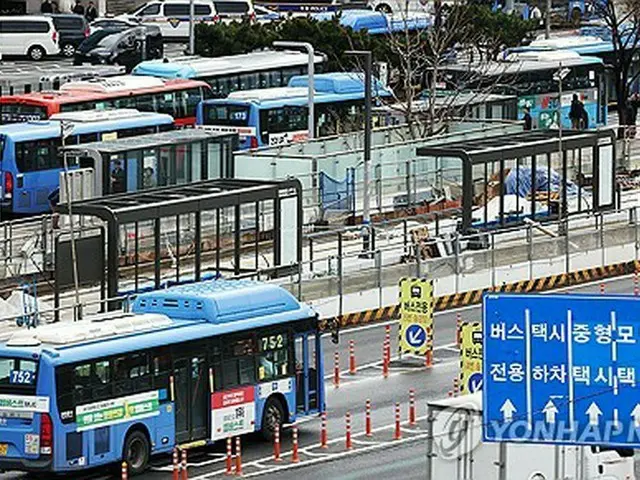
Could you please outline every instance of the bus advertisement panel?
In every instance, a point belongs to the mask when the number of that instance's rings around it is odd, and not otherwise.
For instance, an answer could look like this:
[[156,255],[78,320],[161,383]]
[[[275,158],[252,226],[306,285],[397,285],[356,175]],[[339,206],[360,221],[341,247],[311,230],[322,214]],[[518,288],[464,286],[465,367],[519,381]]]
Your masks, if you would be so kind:
[[279,286],[244,280],[234,281],[213,280],[142,294],[135,300],[132,313],[115,312],[75,322],[60,322],[14,333],[0,348],[0,469],[56,474],[76,472],[126,460],[130,476],[144,472],[152,455],[170,452],[174,449],[205,445],[246,433],[259,432],[269,440],[286,423],[294,422],[301,416],[318,414],[325,409],[322,343],[317,314]]

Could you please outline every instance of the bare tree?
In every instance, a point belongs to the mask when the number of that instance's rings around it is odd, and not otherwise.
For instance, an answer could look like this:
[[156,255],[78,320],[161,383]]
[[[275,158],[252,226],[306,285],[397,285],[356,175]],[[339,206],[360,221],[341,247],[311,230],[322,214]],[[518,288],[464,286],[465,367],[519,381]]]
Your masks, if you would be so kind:
[[640,74],[640,69],[634,72],[632,66],[635,58],[640,52],[640,0],[592,0],[591,6],[597,17],[601,18],[610,33],[613,46],[613,58],[612,69],[616,93],[617,107],[620,125],[631,124],[634,120],[630,109],[629,100],[630,88],[633,83],[637,81]]

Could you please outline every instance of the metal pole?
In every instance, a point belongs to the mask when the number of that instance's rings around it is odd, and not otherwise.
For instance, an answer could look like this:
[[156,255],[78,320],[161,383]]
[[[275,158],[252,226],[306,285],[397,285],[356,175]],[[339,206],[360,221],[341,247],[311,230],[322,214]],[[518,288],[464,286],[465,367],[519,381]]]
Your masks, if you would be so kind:
[[550,38],[551,26],[551,16],[552,4],[552,0],[547,0],[546,5],[545,31],[545,38],[548,39]]
[[189,54],[194,56],[195,52],[195,23],[194,0],[190,0],[189,5]]
[[315,138],[315,111],[314,107],[315,103],[315,87],[314,83],[315,67],[315,51],[313,45],[307,42],[285,41],[274,41],[273,46],[277,48],[305,49],[308,55],[308,110],[308,135],[309,139]]
[[69,217],[69,228],[72,263],[72,267],[75,295],[75,303],[74,312],[78,312],[74,319],[75,320],[81,319],[81,310],[79,310],[80,303],[79,290],[79,281],[77,261],[77,254],[76,249],[74,223],[73,219],[71,194],[69,184],[69,172],[67,154],[65,147],[66,143],[66,133],[64,127],[64,122],[60,122],[60,127],[63,152],[64,182],[65,194],[67,201],[67,205]]
[[370,248],[369,230],[370,220],[370,197],[369,186],[370,174],[371,152],[371,133],[372,125],[371,121],[372,111],[372,55],[371,51],[346,51],[345,55],[360,57],[364,60],[365,104],[364,146],[364,154],[363,177],[364,186],[363,197],[363,217],[362,221],[363,227],[363,249],[366,253]]

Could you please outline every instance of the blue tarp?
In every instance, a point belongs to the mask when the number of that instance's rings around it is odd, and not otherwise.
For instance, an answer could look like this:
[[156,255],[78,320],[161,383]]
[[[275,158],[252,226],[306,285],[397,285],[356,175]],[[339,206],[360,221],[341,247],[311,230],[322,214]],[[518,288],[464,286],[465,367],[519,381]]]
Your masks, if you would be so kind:
[[320,196],[323,211],[342,211],[353,212],[355,205],[355,183],[354,181],[355,173],[353,169],[349,168],[345,179],[341,181],[335,179],[323,172],[320,173]]
[[[525,166],[519,166],[519,167],[511,169],[504,182],[505,194],[513,194],[522,197],[526,197],[532,193],[532,175],[531,167]],[[547,167],[536,167],[534,192],[543,192],[547,191],[556,192],[560,191],[561,177],[555,170],[550,169],[551,178],[548,177],[549,171]],[[578,188],[573,182],[567,181],[566,187],[568,196],[578,195]],[[549,183],[551,187],[549,190]]]

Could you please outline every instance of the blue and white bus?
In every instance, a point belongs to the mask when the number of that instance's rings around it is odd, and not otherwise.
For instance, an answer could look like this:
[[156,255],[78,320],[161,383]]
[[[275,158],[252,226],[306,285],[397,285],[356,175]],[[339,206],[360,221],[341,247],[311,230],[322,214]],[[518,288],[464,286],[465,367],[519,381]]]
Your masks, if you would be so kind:
[[268,439],[285,423],[294,422],[298,416],[316,414],[324,410],[323,358],[317,313],[278,286],[248,281],[228,281],[212,280],[139,295],[133,306],[133,313],[106,314],[77,322],[63,322],[20,331],[0,346],[0,469],[60,473],[76,472],[126,460],[131,475],[144,471],[152,455],[171,452],[175,448],[193,448],[251,432],[261,432]]
[[64,140],[67,145],[141,135],[174,129],[174,121],[171,115],[125,109],[120,110],[69,112],[55,115],[49,120],[0,125],[1,181],[0,203],[3,213],[22,215],[36,214],[51,211],[49,196],[60,186],[59,175],[63,168],[63,160],[59,150],[62,144],[62,121],[73,125],[73,133]]
[[[510,49],[506,53],[525,54],[535,52],[541,53],[548,52],[563,52],[570,51],[586,57],[595,57],[601,59],[605,65],[611,65],[615,63],[615,52],[613,43],[605,28],[598,27],[582,27],[577,35],[561,35],[547,39],[541,38],[532,41],[529,45]],[[605,74],[609,104],[617,103],[615,80],[613,69],[606,69]],[[638,84],[637,75],[640,70],[640,60],[634,55],[631,60],[631,68],[629,78],[635,79],[630,87],[630,92],[638,92]],[[631,50],[627,54],[632,55]]]
[[[240,148],[245,149],[266,146],[276,146],[308,139],[308,76],[297,76],[290,80],[288,87],[254,90],[233,93],[225,99],[205,100],[198,105],[197,116],[197,125],[216,131],[238,133],[240,138]],[[362,74],[345,72],[333,72],[314,76],[315,93],[314,102],[316,137],[330,136],[361,129],[364,123],[364,82]],[[371,93],[376,100],[392,97],[392,93],[376,80]]]
[[560,70],[568,69],[569,71],[562,81],[562,94],[560,112],[563,128],[571,129],[571,121],[568,117],[573,96],[576,95],[583,104],[588,115],[588,127],[593,128],[607,124],[607,93],[604,64],[600,58],[583,56],[571,51],[561,52],[523,52],[509,54],[503,61],[480,64],[470,64],[460,63],[444,66],[445,83],[451,88],[466,90],[518,96],[518,119],[523,117],[525,108],[529,109],[532,120],[533,127],[542,129],[557,128],[559,120],[558,115],[559,85],[556,75]]
[[[286,50],[280,51],[262,50],[243,54],[215,57],[188,56],[168,59],[145,61],[138,64],[131,73],[138,75],[150,76],[168,79],[188,79],[206,81],[211,87],[214,98],[223,98],[235,91],[280,87],[286,86],[293,76],[308,74],[308,54],[299,52]],[[325,59],[324,55],[317,53],[314,59],[314,70],[321,73]]]

